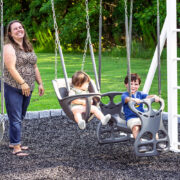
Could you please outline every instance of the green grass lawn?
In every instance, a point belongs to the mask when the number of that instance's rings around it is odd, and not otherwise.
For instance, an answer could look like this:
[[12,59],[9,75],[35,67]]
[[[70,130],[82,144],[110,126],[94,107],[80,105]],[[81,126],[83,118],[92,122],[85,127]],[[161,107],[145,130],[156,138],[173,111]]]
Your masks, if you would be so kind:
[[[45,89],[45,93],[43,97],[38,97],[38,89],[36,84],[28,111],[35,111],[51,109],[56,109],[60,108],[60,106],[57,99],[52,85],[52,81],[55,77],[55,70],[54,66],[55,66],[54,54],[44,53],[38,53],[38,65],[41,75]],[[112,91],[126,91],[123,81],[127,73],[127,65],[126,58],[122,57],[111,57],[105,56],[107,57],[102,57],[102,72],[101,89],[101,93]],[[152,59],[139,59],[131,59],[131,73],[137,73],[141,76],[142,82],[140,90],[142,90],[149,68]],[[68,75],[68,77],[72,77],[74,72],[81,69],[82,59],[82,55],[64,54],[64,57]],[[164,58],[162,61],[162,98],[165,98],[166,106],[165,111],[167,111],[167,92],[166,61]],[[85,65],[84,70],[94,79],[93,69],[90,56],[87,56]],[[158,94],[158,90],[157,75],[156,75],[153,82],[150,92],[150,94]],[[62,78],[63,74],[61,64],[58,56],[58,78]],[[99,58],[95,56],[97,63]],[[180,64],[178,64],[178,71],[180,68]],[[180,106],[180,100],[179,103],[179,108]],[[119,101],[120,99],[115,100]],[[179,77],[180,73],[179,71]],[[177,94],[180,95],[180,93]],[[98,70],[98,65],[97,68]],[[180,76],[179,80],[180,81]]]

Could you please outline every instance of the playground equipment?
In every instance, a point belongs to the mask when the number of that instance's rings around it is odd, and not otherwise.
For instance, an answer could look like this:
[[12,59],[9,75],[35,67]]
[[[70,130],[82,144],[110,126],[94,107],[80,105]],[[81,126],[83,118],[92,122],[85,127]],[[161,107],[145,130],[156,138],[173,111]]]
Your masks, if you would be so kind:
[[[177,4],[176,0],[166,0],[166,11],[167,13],[165,21],[161,32],[160,39],[160,53],[161,53],[166,40],[167,40],[167,75],[168,97],[168,132],[170,140],[170,150],[176,152],[180,152],[180,143],[178,137],[178,117],[180,120],[180,114],[178,114],[178,90],[180,90],[180,86],[178,85],[178,81],[177,64],[180,59],[177,55],[177,35],[180,31],[180,29],[177,29]],[[157,46],[152,60],[152,62],[147,76],[143,90],[143,92],[148,93],[150,89],[156,70],[158,64],[157,55]]]
[[[158,155],[163,152],[167,152],[169,149],[169,138],[167,132],[164,127],[162,120],[162,112],[164,108],[164,102],[161,98],[160,102],[160,107],[157,111],[152,109],[152,104],[156,99],[152,98],[150,99],[145,99],[140,102],[147,106],[147,110],[145,112],[141,112],[136,109],[135,106],[136,103],[133,101],[129,102],[129,106],[132,111],[138,115],[142,122],[142,127],[134,143],[134,151],[137,156],[153,156]],[[106,104],[100,103],[101,109],[104,114],[111,114],[111,122],[106,126],[102,126],[101,122],[98,125],[97,132],[97,136],[99,143],[103,144],[108,143],[114,143],[123,142],[132,139],[132,133],[131,129],[127,127],[123,112],[122,106],[122,102],[114,103],[114,98],[123,94],[120,92],[109,92],[102,95],[104,97],[109,97],[110,101]],[[147,151],[141,153],[140,149],[142,146],[146,146]],[[160,149],[161,143],[165,146]],[[158,133],[158,138],[156,137]]]
[[87,106],[86,107],[86,111],[83,118],[88,122],[93,116],[94,115],[90,114],[91,103],[91,99],[95,98],[99,100],[93,103],[95,104],[93,105],[97,105],[100,99],[99,86],[97,75],[95,60],[93,51],[93,47],[91,42],[90,29],[89,21],[88,8],[88,0],[85,1],[86,7],[86,15],[87,23],[86,21],[87,34],[87,38],[86,38],[84,51],[82,65],[81,70],[85,69],[84,68],[86,54],[88,42],[89,42],[89,46],[91,54],[92,63],[95,77],[96,81],[96,85],[91,79],[88,90],[89,90],[90,94],[76,95],[72,96],[68,96],[68,95],[70,88],[71,83],[71,79],[68,79],[68,78],[65,66],[64,59],[62,51],[58,34],[58,27],[56,22],[56,18],[54,6],[54,2],[55,1],[51,0],[53,15],[54,25],[56,40],[56,48],[57,49],[58,46],[60,56],[61,58],[61,64],[63,68],[64,78],[60,79],[57,79],[57,50],[56,50],[55,51],[55,80],[52,81],[55,92],[59,102],[62,108],[66,114],[70,119],[74,120],[74,116],[71,110],[70,106],[72,101],[76,99],[83,98],[85,98]]
[[[154,99],[146,100],[142,101],[142,103],[147,105],[147,111],[143,113],[139,111],[134,107],[135,103],[131,100],[128,104],[131,110],[141,119],[142,123],[141,130],[136,139],[134,145],[134,149],[137,156],[150,156],[157,155],[161,152],[168,151],[169,147],[169,138],[167,133],[162,122],[162,112],[164,108],[164,102],[161,98],[160,104],[161,106],[159,110],[155,111],[152,108],[152,103],[154,102]],[[101,109],[104,114],[111,114],[112,117],[110,122],[107,127],[103,127],[100,122],[97,129],[97,136],[99,143],[112,143],[126,141],[131,138],[131,130],[126,126],[126,122],[124,116],[121,102],[117,103],[118,104],[114,103],[114,99],[116,96],[120,96],[123,94],[120,92],[109,92],[102,95],[102,97],[108,97],[109,99],[108,104],[103,104],[101,101],[100,105]],[[128,21],[127,0],[124,0],[125,8],[125,20],[126,36],[127,58],[127,64],[128,84],[128,88],[129,96],[132,97],[131,90],[131,69],[130,65],[131,45],[132,23],[133,0],[131,0],[130,11],[130,21],[128,25]],[[159,1],[157,0],[157,25],[158,53],[157,52],[158,57],[159,73],[158,72],[159,82],[159,95],[161,95],[161,87],[160,80],[161,82],[160,69],[160,54],[159,23]],[[142,146],[146,146],[147,152],[141,152],[140,150]],[[159,145],[160,147],[160,142],[163,142],[164,146],[160,151],[158,151]],[[164,137],[161,140],[156,138],[157,133],[160,137]],[[150,139],[151,140],[146,139],[147,133]],[[146,140],[142,141],[145,135]],[[100,6],[102,9],[102,4]],[[161,132],[161,135],[158,133]],[[100,22],[102,24],[101,19]]]
[[[178,118],[180,118],[180,116],[177,111],[178,107],[177,102],[178,97],[177,93],[180,88],[177,82],[177,62],[180,61],[180,58],[177,57],[177,32],[180,32],[180,29],[177,29],[177,12],[176,10],[177,4],[176,0],[166,0],[167,10],[167,16],[161,33],[160,40],[159,45],[160,43],[160,53],[162,50],[166,39],[167,37],[167,58],[168,88],[168,131],[170,139],[170,148],[171,150],[176,152],[180,152],[180,143],[178,139]],[[152,80],[156,70],[157,64],[158,66],[157,55],[157,48],[156,47],[156,51],[154,55],[153,59],[145,84],[143,91],[146,93],[148,93],[151,86]],[[3,135],[4,129],[4,111],[3,80],[3,75],[2,73],[1,86],[1,120],[0,124],[2,124],[1,128],[0,129],[0,134]],[[1,0],[1,53],[2,55],[3,53],[3,48],[2,50],[3,42],[3,1]],[[70,85],[67,77],[66,78],[65,83],[65,87],[68,91]],[[55,44],[58,45],[59,51],[60,51],[61,59],[63,59],[63,57],[60,46],[59,41]],[[3,68],[3,64],[4,66],[3,60],[0,60],[2,64],[1,68]],[[58,35],[57,31],[56,34],[56,40],[58,36]],[[96,83],[97,87],[99,83]],[[59,89],[58,85],[57,87],[56,85],[57,89]],[[96,89],[99,91],[99,88]],[[92,54],[93,56],[93,52],[92,50]],[[3,56],[1,55],[1,59]],[[3,69],[1,72],[3,73]],[[65,75],[66,77],[66,73],[64,73]]]

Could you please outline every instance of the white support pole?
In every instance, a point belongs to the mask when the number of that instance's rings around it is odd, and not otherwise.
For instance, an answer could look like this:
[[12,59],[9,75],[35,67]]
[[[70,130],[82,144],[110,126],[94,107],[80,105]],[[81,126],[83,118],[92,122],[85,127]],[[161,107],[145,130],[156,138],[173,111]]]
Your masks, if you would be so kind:
[[177,66],[177,60],[173,60],[177,58],[177,32],[175,31],[177,28],[177,19],[176,4],[176,0],[166,0],[167,14],[167,20],[168,24],[167,29],[167,72],[168,100],[168,132],[170,140],[170,149],[173,151],[178,151],[178,119],[176,115],[177,115]]
[[[158,63],[157,54],[157,45],[156,47],[153,58],[151,64],[146,80],[143,88],[143,92],[147,93],[148,94],[153,80],[157,67]],[[167,16],[166,18],[161,32],[160,39],[160,54],[161,54],[167,37]]]

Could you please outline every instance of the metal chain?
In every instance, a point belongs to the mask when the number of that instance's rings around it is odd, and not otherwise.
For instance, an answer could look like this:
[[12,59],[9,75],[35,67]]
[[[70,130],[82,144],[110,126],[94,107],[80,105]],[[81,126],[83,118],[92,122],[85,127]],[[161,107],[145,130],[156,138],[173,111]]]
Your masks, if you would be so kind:
[[101,67],[102,53],[102,0],[100,0],[99,9],[99,69],[98,73],[99,85],[101,89]]
[[126,40],[127,56],[127,66],[128,82],[128,89],[130,98],[132,96],[131,91],[131,72],[130,59],[131,47],[130,49],[131,45],[131,41],[132,27],[132,20],[133,4],[133,0],[131,0],[130,15],[130,23],[128,26],[128,17],[127,4],[127,0],[124,0],[125,8],[125,22],[126,36]]
[[84,69],[85,61],[87,50],[88,40],[91,45],[90,29],[89,16],[88,1],[89,0],[85,0],[86,12],[86,22],[87,36],[85,42],[84,51],[82,64],[81,68],[82,72]]
[[53,15],[54,24],[55,34],[55,79],[57,79],[57,54],[58,44],[60,44],[58,32],[58,26],[57,25],[55,12],[54,5],[54,0],[51,0]]
[[3,53],[3,49],[4,41],[3,43],[4,38],[3,19],[3,0],[1,0],[1,5],[0,3],[1,7],[1,108],[0,123],[0,142],[3,138],[3,137],[5,129],[5,122],[4,107],[4,64]]
[[132,21],[133,7],[133,0],[131,0],[130,11],[130,15],[129,28],[129,40],[130,52],[130,56],[131,54],[131,48],[132,34]]
[[0,116],[0,143],[2,140],[4,135],[5,129],[5,117],[3,114],[1,118]]
[[161,66],[160,51],[160,24],[159,9],[159,0],[157,0],[157,52],[158,66],[158,94],[161,98]]
[[[1,0],[0,2],[0,6],[1,12],[0,10],[1,14],[0,12],[1,20],[1,28],[0,26],[1,30],[1,34],[0,35],[2,35],[2,30],[3,16],[3,1]],[[2,48],[2,36],[0,40],[1,44],[0,43],[1,47]],[[1,65],[3,64],[0,64],[0,69],[2,74],[2,69]],[[2,55],[2,50],[1,52],[2,49],[0,49],[0,55]],[[2,61],[2,57],[1,60]],[[1,62],[1,63],[2,63],[3,62]],[[2,78],[2,77],[1,76],[1,78]]]
[[[129,22],[129,26],[127,26],[128,29],[129,41],[130,55],[131,53],[131,48],[132,34],[132,21],[133,7],[133,0],[131,0],[130,9],[130,15],[129,20],[130,18]],[[124,0],[125,6],[125,15],[128,17],[127,4],[127,0]],[[127,19],[127,24],[128,22],[128,18]]]
[[101,17],[102,15],[102,0],[100,0],[100,10],[99,13]]
[[4,115],[4,64],[3,53],[3,49],[4,41],[3,43],[4,38],[4,34],[3,19],[3,0],[1,0],[1,114]]

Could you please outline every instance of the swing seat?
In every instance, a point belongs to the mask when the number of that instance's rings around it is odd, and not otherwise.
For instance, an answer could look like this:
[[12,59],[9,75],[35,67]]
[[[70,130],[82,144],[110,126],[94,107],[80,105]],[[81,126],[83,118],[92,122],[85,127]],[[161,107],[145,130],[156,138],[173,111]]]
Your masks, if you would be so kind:
[[[162,120],[162,112],[164,108],[164,100],[160,98],[160,108],[157,110],[152,109],[152,103],[156,102],[155,101],[155,98],[148,98],[150,99],[145,99],[140,102],[144,104],[147,106],[147,110],[144,112],[142,112],[136,109],[135,106],[136,102],[132,101],[128,103],[129,107],[133,112],[137,114],[137,115],[141,120],[142,125],[139,133],[135,140],[134,146],[134,150],[137,156],[155,156],[160,154],[160,153],[169,151],[170,146],[168,133],[164,127]],[[147,150],[148,149],[145,153],[141,153],[139,150],[141,146],[146,146]],[[165,147],[161,148],[161,146],[162,145]]]
[[[94,116],[94,115],[90,113],[91,102],[93,98],[93,105],[97,105],[98,107],[100,100],[100,93],[97,91],[96,86],[93,80],[91,80],[89,84],[88,91],[91,93],[87,94],[83,94],[79,95],[68,96],[68,91],[66,87],[65,79],[63,77],[62,79],[58,79],[52,80],[53,86],[57,97],[60,105],[65,113],[69,118],[70,119],[75,121],[74,116],[71,110],[71,102],[75,100],[76,99],[82,98],[86,99],[86,112],[82,114],[83,118],[87,122],[91,120]],[[68,78],[68,82],[71,87],[71,78]]]
[[101,123],[101,121],[98,125],[97,130],[97,134],[98,142],[101,144],[110,143],[114,143],[126,141],[130,139],[131,139],[131,129],[129,129],[126,125],[126,123],[124,115],[122,108],[122,104],[121,102],[117,103],[114,102],[114,98],[116,97],[120,97],[121,99],[122,92],[109,92],[101,95],[101,98],[106,97],[110,98],[108,104],[101,103],[103,102],[101,100],[100,104],[101,110],[105,115],[107,114],[111,114],[111,119],[108,124],[109,125],[103,126]]
[[[160,109],[156,111],[152,110],[152,103],[155,101],[153,97],[152,99],[147,99],[142,101],[142,103],[146,104],[147,108],[147,111],[143,112],[144,113],[137,111],[138,110],[134,107],[136,103],[132,101],[128,104],[132,111],[136,113],[138,115],[142,122],[141,130],[138,135],[134,143],[134,150],[136,155],[139,156],[154,156],[159,154],[160,153],[165,152],[169,150],[169,138],[167,133],[162,122],[162,111],[164,107],[164,102],[162,99],[160,102]],[[104,94],[103,93],[102,97],[109,97],[109,101],[110,100],[108,104],[104,104],[100,101],[100,106],[103,113],[106,114],[110,113],[112,117],[110,121],[107,126],[102,126],[101,121],[98,125],[97,130],[97,134],[98,142],[102,144],[107,143],[112,143],[123,142],[132,139],[132,134],[131,129],[126,126],[126,122],[124,116],[123,110],[121,102],[117,103],[114,103],[114,98],[122,95],[122,92],[109,92]],[[142,146],[146,146],[147,150],[146,152],[140,152],[141,145]],[[159,147],[162,142],[165,146],[162,150]],[[158,133],[159,137],[157,140],[156,134]]]

